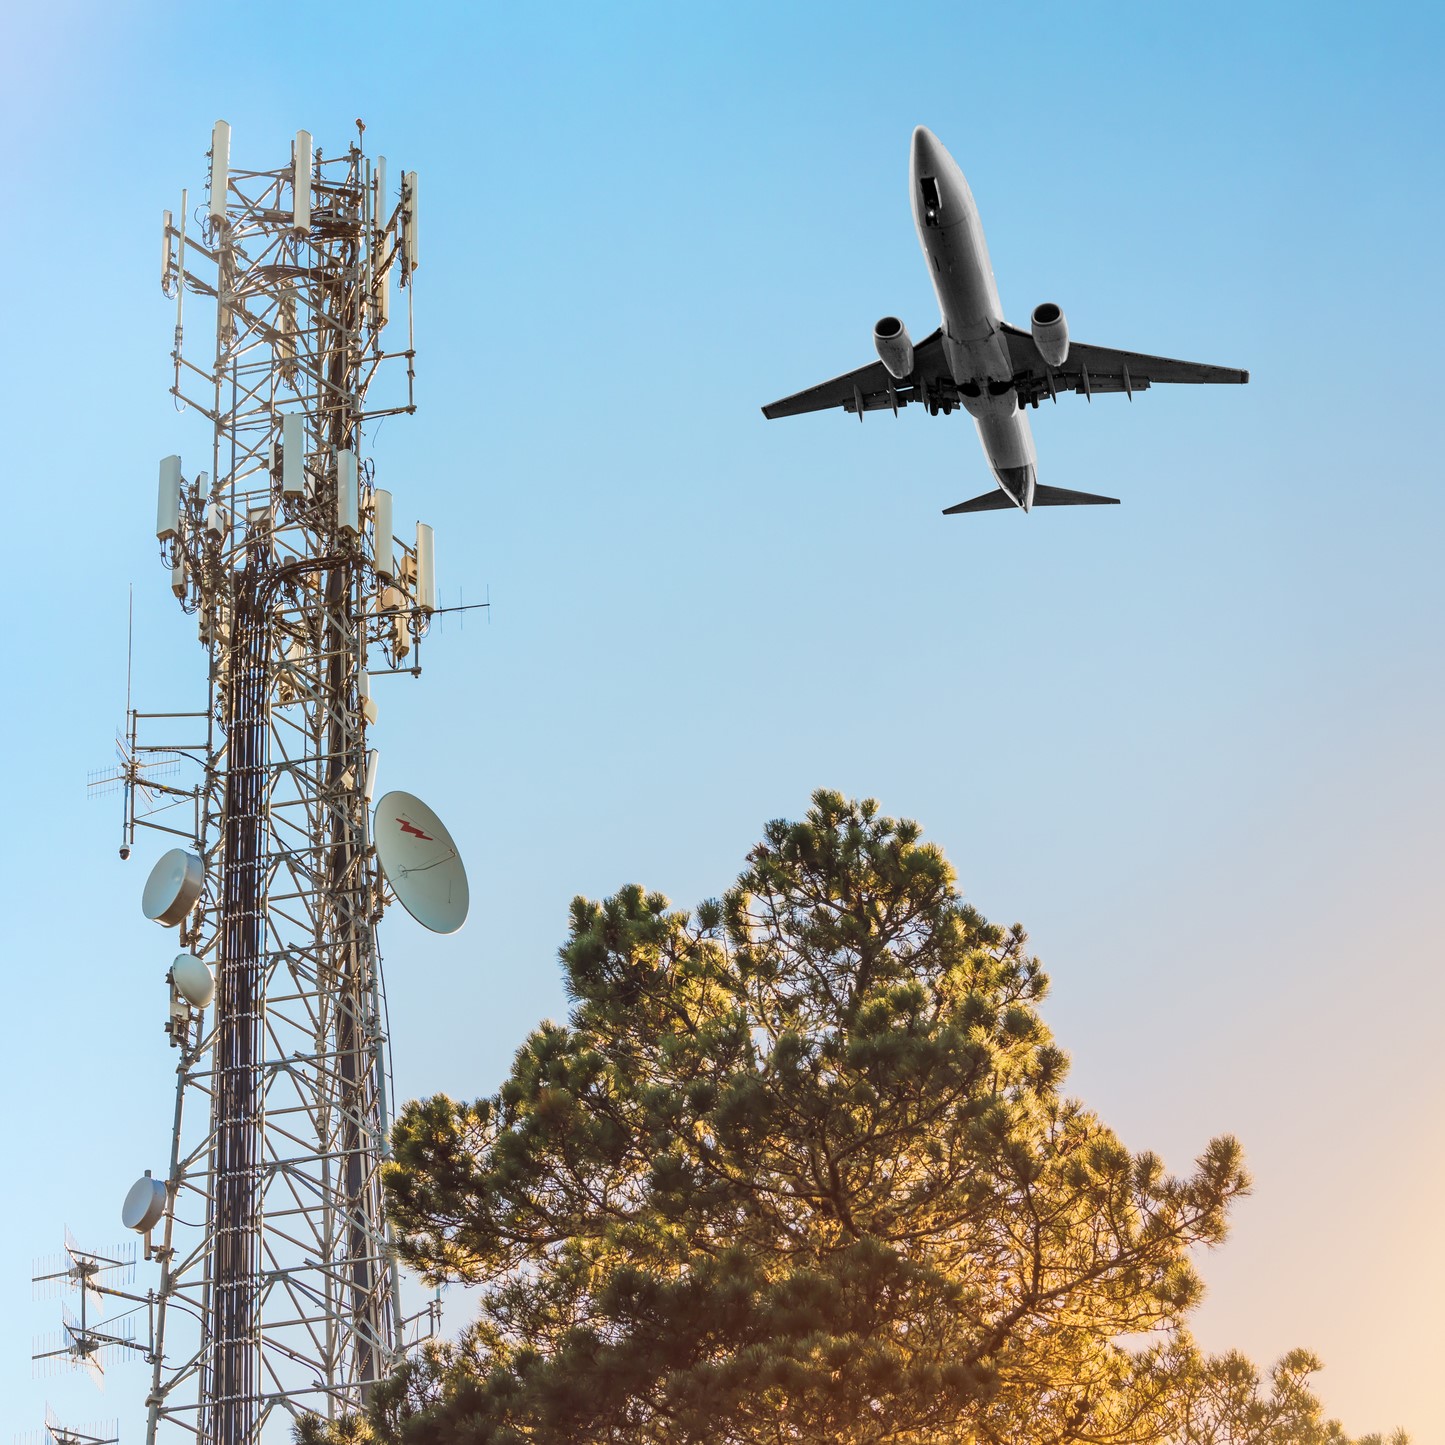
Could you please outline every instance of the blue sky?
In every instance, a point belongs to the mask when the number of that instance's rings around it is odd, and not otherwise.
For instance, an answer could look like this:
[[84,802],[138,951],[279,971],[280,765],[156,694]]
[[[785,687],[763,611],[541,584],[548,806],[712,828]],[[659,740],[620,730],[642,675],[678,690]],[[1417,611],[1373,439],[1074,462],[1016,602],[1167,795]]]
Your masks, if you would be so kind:
[[[369,147],[423,178],[417,417],[386,421],[371,446],[399,513],[435,524],[444,600],[493,598],[492,616],[429,642],[423,679],[378,686],[383,783],[432,800],[457,837],[473,880],[474,915],[460,936],[436,940],[394,909],[383,931],[399,1091],[489,1092],[530,1026],[565,1009],[555,958],[569,898],[639,881],[687,904],[727,887],[766,818],[800,813],[817,785],[875,797],[941,842],[983,912],[1027,924],[1055,984],[1046,1016],[1074,1059],[1073,1086],[1130,1142],[1183,1169],[1214,1132],[1238,1133],[1258,1180],[1229,1244],[1206,1260],[1201,1337],[1267,1361],[1297,1343],[1322,1353],[1324,1402],[1355,1431],[1403,1423],[1420,1441],[1445,1440],[1438,1388],[1442,1143],[1441,984],[1442,472],[1434,396],[1441,304],[1441,19],[1427,6],[1246,5],[926,11],[859,6],[347,6],[58,5],[0,19],[0,122],[7,137],[4,384],[11,609],[3,918],[13,988],[0,1042],[16,1099],[5,1204],[0,1386],[13,1432],[38,1427],[45,1397],[73,1421],[116,1415],[140,1439],[145,1370],[117,1365],[101,1400],[84,1380],[30,1380],[30,1336],[59,1327],[53,1304],[26,1305],[31,1257],[58,1250],[63,1222],[96,1247],[116,1241],[124,1189],[166,1154],[173,1060],[160,1033],[169,942],[138,911],[148,857],[117,863],[118,804],[84,800],[85,773],[106,763],[123,707],[126,587],[136,584],[136,701],[156,709],[198,705],[202,657],[156,563],[150,525],[156,457],[202,450],[202,432],[166,396],[172,311],[157,289],[160,210],[201,192],[212,121],[231,121],[235,163],[279,167],[298,126],[337,151],[364,117]],[[1078,339],[1251,368],[1250,387],[1065,401],[1035,416],[1041,481],[1123,497],[1120,508],[941,518],[990,479],[964,419],[819,416],[765,424],[758,405],[870,359],[873,320],[893,312],[924,336],[937,318],[907,207],[908,136],[919,122],[936,131],[971,179],[1010,317],[1056,299]]]

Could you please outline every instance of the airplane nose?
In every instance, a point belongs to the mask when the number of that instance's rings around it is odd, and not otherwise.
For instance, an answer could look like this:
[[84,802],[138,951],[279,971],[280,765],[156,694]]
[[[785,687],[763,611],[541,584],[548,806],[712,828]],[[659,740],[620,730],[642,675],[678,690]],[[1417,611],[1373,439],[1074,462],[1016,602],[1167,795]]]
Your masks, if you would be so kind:
[[915,174],[937,174],[937,158],[940,147],[936,138],[927,127],[920,125],[915,128],[912,140],[912,167]]

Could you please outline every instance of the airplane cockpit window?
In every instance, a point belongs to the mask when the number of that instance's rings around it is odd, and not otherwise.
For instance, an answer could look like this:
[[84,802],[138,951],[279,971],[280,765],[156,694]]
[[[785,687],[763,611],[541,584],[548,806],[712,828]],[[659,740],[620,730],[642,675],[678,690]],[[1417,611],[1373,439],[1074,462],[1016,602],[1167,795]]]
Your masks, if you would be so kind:
[[941,202],[937,182],[934,177],[921,177],[919,182],[925,226],[936,227],[941,224]]

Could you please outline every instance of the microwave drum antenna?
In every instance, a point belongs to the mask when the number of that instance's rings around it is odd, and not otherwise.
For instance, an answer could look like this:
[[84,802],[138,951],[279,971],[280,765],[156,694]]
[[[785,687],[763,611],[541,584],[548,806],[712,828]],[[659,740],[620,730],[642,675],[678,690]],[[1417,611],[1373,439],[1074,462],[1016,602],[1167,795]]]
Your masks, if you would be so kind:
[[143,890],[142,907],[146,917],[165,927],[175,927],[184,919],[201,895],[204,881],[204,873],[201,860],[194,854],[177,847],[162,855],[151,871]]

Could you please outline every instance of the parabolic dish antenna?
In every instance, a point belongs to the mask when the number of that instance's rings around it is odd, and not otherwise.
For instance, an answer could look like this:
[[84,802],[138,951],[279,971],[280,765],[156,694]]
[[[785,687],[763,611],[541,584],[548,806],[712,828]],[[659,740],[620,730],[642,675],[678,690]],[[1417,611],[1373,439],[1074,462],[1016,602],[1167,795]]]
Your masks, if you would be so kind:
[[449,832],[429,807],[410,793],[395,791],[382,796],[375,809],[374,837],[377,854],[387,879],[403,906],[414,919],[431,931],[448,934],[459,930],[469,910],[469,890],[465,869]]
[[125,1227],[140,1233],[148,1233],[164,1214],[166,1202],[166,1185],[162,1181],[155,1179],[147,1172],[145,1176],[136,1182],[128,1192],[122,1208],[122,1217]]
[[188,952],[176,956],[171,969],[171,977],[176,990],[188,1003],[198,1008],[205,1008],[212,1002],[215,990],[214,979],[210,969],[203,961]]
[[178,848],[167,852],[155,864],[144,887],[142,905],[146,917],[166,927],[175,926],[181,922],[200,896],[205,878],[201,861],[194,853]]

